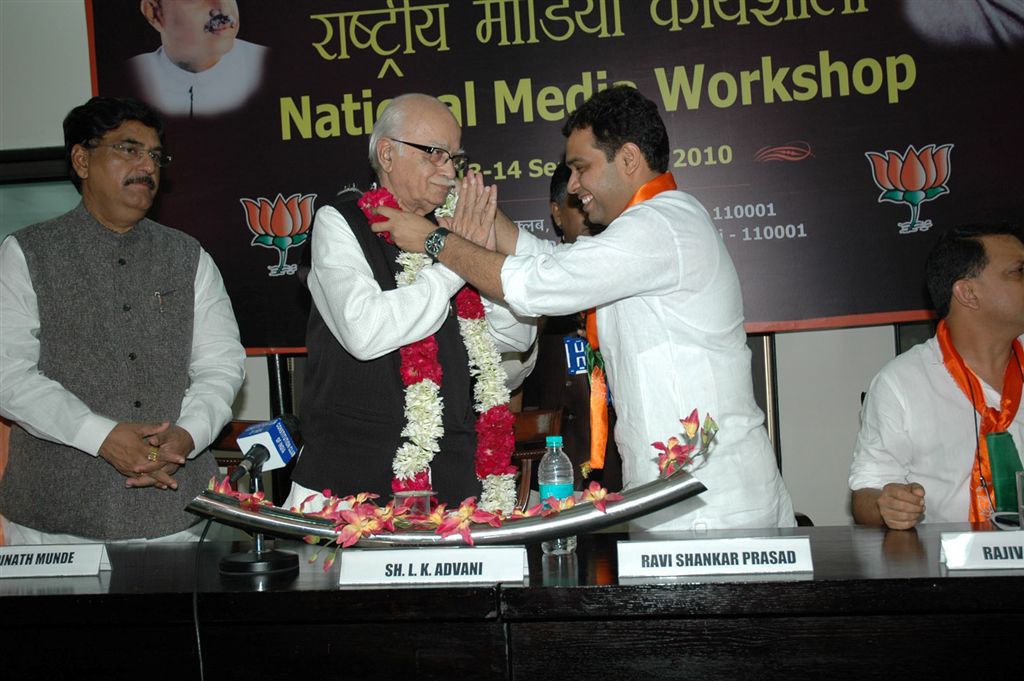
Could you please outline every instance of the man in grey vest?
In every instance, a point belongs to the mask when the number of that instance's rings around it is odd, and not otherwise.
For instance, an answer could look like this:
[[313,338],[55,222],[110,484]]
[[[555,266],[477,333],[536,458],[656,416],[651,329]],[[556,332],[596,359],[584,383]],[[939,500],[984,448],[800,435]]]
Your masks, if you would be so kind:
[[0,413],[14,423],[8,464],[0,486],[0,506],[7,543],[61,543],[139,539],[188,540],[198,519],[182,509],[216,474],[216,462],[204,451],[231,416],[231,405],[244,377],[244,354],[232,309],[216,265],[194,238],[144,218],[158,190],[161,169],[171,162],[161,145],[163,125],[158,113],[136,100],[96,97],[70,111],[63,124],[70,178],[83,198],[70,213],[19,230],[0,244]]

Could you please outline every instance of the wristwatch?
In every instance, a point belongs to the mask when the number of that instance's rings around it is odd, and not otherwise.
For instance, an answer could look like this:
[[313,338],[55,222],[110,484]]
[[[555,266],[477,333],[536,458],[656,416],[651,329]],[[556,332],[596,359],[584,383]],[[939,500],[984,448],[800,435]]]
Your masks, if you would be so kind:
[[429,255],[434,262],[438,262],[438,257],[445,245],[447,236],[451,232],[447,228],[440,227],[429,234],[426,238],[424,244],[424,249],[427,255]]

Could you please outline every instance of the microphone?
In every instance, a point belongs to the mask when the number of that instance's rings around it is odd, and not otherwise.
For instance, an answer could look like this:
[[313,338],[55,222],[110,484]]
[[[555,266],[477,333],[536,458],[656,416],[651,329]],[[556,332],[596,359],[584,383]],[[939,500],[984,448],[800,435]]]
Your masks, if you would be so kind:
[[298,452],[292,434],[299,435],[298,418],[286,414],[266,422],[253,424],[244,429],[237,438],[239,449],[245,453],[241,462],[231,474],[229,479],[232,484],[237,483],[244,475],[272,471],[285,467]]

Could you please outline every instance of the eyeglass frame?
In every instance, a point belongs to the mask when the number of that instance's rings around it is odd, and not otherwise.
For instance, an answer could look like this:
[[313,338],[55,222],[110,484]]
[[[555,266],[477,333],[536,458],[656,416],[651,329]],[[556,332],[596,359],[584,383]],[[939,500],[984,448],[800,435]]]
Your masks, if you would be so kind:
[[[467,154],[463,152],[459,152],[454,154],[446,149],[439,147],[414,143],[392,137],[388,137],[391,141],[406,145],[421,151],[429,155],[433,164],[439,167],[444,166],[450,159],[456,172],[461,173],[467,169],[469,164],[469,158]],[[447,157],[439,163],[433,161],[433,156],[439,152],[444,153]]]
[[101,147],[109,147],[113,149],[126,157],[138,161],[142,159],[144,153],[149,156],[156,166],[160,168],[167,168],[171,163],[173,157],[159,149],[145,149],[141,143],[124,141],[109,143],[90,143],[92,140],[84,140],[81,145],[88,149],[95,149]]

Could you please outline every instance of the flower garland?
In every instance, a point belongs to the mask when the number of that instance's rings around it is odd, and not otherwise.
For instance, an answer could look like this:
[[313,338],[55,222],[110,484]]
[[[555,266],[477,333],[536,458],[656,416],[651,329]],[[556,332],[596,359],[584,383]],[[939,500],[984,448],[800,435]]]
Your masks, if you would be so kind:
[[[514,446],[514,415],[508,410],[509,394],[500,356],[488,331],[483,305],[478,292],[467,284],[455,296],[460,333],[467,351],[470,375],[474,378],[474,407],[478,414],[476,425],[477,445],[475,456],[475,471],[482,484],[480,508],[486,511],[511,513],[516,501],[515,468],[510,462]],[[436,339],[430,336],[400,348],[401,378],[405,387],[405,426],[400,435],[408,439],[397,449],[392,465],[393,472],[392,491],[431,490],[430,465],[439,448],[438,441],[443,434],[442,416],[443,402],[440,393],[442,374]],[[396,198],[384,187],[371,189],[356,202],[370,223],[386,221],[373,210],[382,205],[399,209]],[[410,285],[422,270],[432,264],[428,255],[402,251],[395,260],[401,268],[396,277],[398,287]],[[437,214],[450,217],[455,197],[452,192]],[[388,243],[395,244],[389,232],[379,232]]]

